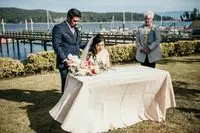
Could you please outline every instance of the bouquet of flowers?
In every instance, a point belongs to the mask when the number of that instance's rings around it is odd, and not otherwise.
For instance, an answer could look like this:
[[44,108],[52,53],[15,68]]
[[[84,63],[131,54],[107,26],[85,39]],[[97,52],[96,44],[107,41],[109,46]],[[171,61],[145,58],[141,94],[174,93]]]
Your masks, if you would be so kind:
[[75,76],[92,76],[100,73],[106,70],[107,69],[102,62],[99,61],[95,58],[91,58],[87,60],[83,61],[82,61],[77,57],[79,56],[69,54],[68,57],[68,59],[72,60],[74,63],[70,65],[70,67],[68,69],[70,74],[74,75]]

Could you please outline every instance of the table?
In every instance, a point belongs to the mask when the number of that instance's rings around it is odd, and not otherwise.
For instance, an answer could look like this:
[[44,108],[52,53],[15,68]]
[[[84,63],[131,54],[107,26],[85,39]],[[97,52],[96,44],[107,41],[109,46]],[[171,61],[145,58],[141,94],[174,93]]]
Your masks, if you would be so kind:
[[171,78],[169,72],[162,70],[137,65],[135,66],[116,67],[95,76],[80,76],[74,77],[69,75],[66,80],[65,91],[61,98],[58,102],[49,112],[52,117],[57,121],[61,123],[61,128],[67,131],[75,133],[85,133],[102,132],[111,129],[119,128],[129,126],[144,120],[149,120],[159,122],[165,120],[167,108],[176,106]]

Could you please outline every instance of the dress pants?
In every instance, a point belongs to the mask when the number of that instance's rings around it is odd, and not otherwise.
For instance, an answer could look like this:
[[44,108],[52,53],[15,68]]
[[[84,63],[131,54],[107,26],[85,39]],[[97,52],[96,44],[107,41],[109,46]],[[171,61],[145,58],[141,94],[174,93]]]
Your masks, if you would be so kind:
[[146,56],[145,61],[144,63],[139,63],[143,66],[145,66],[155,68],[156,64],[155,62],[149,63],[148,56]]
[[61,78],[61,91],[63,95],[64,91],[64,90],[66,78],[68,73],[68,69],[64,68],[66,69],[59,69],[60,74]]

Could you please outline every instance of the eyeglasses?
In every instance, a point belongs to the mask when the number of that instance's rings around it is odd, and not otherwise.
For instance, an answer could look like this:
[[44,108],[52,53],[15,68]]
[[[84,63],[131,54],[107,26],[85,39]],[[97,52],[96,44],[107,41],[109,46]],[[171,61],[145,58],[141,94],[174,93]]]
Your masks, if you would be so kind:
[[145,17],[145,20],[150,20],[152,18],[148,17]]
[[78,20],[76,20],[72,19],[72,21],[75,23],[80,21]]

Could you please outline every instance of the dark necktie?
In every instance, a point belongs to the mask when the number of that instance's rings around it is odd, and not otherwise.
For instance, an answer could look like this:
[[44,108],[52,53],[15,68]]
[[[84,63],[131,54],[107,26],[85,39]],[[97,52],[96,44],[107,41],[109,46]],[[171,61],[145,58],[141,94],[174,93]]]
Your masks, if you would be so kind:
[[74,28],[75,32],[74,30],[74,38],[77,43],[77,36],[78,38],[77,30],[78,29]]

